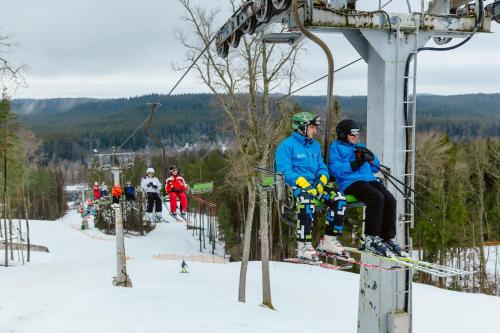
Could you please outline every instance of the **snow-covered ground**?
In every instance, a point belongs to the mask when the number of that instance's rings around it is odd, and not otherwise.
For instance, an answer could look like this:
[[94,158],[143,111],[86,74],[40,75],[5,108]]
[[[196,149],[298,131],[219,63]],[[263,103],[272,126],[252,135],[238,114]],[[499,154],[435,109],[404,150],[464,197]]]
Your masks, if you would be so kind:
[[[240,263],[214,264],[188,261],[190,274],[180,274],[180,261],[155,260],[153,256],[161,254],[198,255],[199,244],[181,223],[161,224],[149,236],[126,238],[127,268],[134,286],[130,288],[113,287],[111,282],[115,272],[115,244],[112,237],[95,232],[78,230],[80,217],[71,211],[62,219],[54,222],[40,221],[31,223],[32,243],[49,246],[50,253],[34,253],[32,262],[26,265],[0,269],[0,333],[84,333],[213,332],[318,332],[355,333],[357,324],[358,276],[352,273],[327,270],[317,267],[271,262],[272,296],[277,312],[261,307],[260,262],[250,263],[246,304],[236,302]],[[420,333],[437,332],[441,333],[500,332],[500,297],[454,292],[424,285],[414,284],[414,332]]]

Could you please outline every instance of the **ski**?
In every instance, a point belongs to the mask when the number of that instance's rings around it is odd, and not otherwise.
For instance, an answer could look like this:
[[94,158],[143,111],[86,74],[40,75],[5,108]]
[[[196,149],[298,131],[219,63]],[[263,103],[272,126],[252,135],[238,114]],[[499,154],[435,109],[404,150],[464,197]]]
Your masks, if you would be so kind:
[[332,270],[346,270],[352,268],[352,265],[335,265],[327,263],[325,263],[321,261],[315,261],[298,258],[294,257],[295,258],[288,258],[284,259],[284,262],[292,263],[297,264],[303,264],[320,267]]
[[465,275],[477,273],[474,271],[467,271],[451,267],[445,266],[438,264],[423,261],[409,257],[397,257],[397,259],[407,262],[413,263],[414,264],[431,268],[441,270],[445,272],[456,273],[456,275]]
[[185,222],[188,227],[191,226],[191,223],[186,217],[182,217],[181,215],[180,219],[184,221],[182,222]]
[[187,218],[180,216],[176,216],[178,215],[173,216],[171,215],[176,221],[177,222],[182,223],[186,223],[187,228],[190,229],[191,225],[191,223]]
[[375,269],[382,270],[392,271],[397,270],[401,270],[402,268],[403,267],[397,266],[393,266],[389,268],[379,266],[379,265],[370,264],[355,260],[354,258],[337,255],[326,252],[316,250],[319,256],[323,256],[328,258],[332,258],[350,263],[356,265]]
[[170,215],[171,217],[175,219],[175,221],[179,223],[183,223],[184,221],[176,215]]
[[424,272],[435,276],[442,277],[451,277],[453,276],[469,274],[473,273],[452,268],[412,259],[408,257],[386,257],[375,254],[371,252],[366,251],[362,251],[356,248],[345,247],[346,250],[350,252],[369,255],[387,261],[393,262],[405,267],[418,271]]

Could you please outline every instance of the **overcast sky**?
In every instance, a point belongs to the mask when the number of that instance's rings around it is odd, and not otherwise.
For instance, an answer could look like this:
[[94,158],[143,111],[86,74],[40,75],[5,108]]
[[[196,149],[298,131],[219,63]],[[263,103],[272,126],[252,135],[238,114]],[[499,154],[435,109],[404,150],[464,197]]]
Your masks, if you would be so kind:
[[[167,93],[182,74],[172,70],[172,63],[181,61],[185,51],[175,37],[175,27],[190,32],[180,19],[183,12],[176,0],[43,0],[0,0],[0,33],[9,35],[18,45],[14,53],[7,55],[12,61],[26,64],[28,69],[25,75],[29,87],[18,89],[13,97],[49,98],[54,97],[125,97],[153,93]],[[478,34],[466,45],[456,50],[447,52],[422,52],[419,56],[418,89],[419,93],[447,94],[500,92],[500,24],[492,23],[493,34]],[[366,95],[366,63],[360,62],[336,75],[335,93],[339,95]],[[302,83],[306,83],[326,74],[326,63],[320,49],[307,42],[308,54],[300,60],[301,66],[300,78]],[[341,35],[322,34],[334,53],[336,65],[340,66],[360,57]],[[183,81],[176,92],[202,92],[206,90],[193,74]],[[314,95],[325,94],[326,86],[323,82],[302,91],[303,95]],[[219,7],[227,10],[226,0],[191,0],[209,7]],[[364,0],[359,2],[358,8],[373,9],[374,0]],[[228,13],[220,17],[221,21],[227,19]],[[419,1],[411,0],[415,7]]]

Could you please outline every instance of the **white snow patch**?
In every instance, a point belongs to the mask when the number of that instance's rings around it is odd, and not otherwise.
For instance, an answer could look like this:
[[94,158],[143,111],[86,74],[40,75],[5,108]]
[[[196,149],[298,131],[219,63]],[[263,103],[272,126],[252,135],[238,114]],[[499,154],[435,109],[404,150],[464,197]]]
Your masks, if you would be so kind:
[[[161,253],[198,254],[199,244],[181,223],[163,224],[147,236],[126,238],[126,255],[134,259],[127,261],[127,269],[133,283],[133,288],[113,287],[111,282],[115,272],[115,242],[91,238],[84,232],[71,227],[80,223],[79,214],[71,212],[58,221],[35,221],[31,223],[32,243],[49,246],[50,253],[33,253],[32,264],[10,268],[0,268],[2,295],[0,303],[0,332],[33,333],[54,333],[65,332],[78,333],[101,332],[111,333],[162,332],[260,332],[323,332],[356,333],[359,275],[340,271],[331,271],[317,267],[271,262],[272,297],[277,312],[259,307],[261,300],[261,282],[260,262],[250,262],[247,283],[247,304],[236,302],[240,263],[220,264],[188,262],[190,274],[180,274],[180,261],[154,260],[153,256]],[[442,333],[499,332],[500,297],[452,292],[424,285],[414,284],[414,333],[438,332]]]

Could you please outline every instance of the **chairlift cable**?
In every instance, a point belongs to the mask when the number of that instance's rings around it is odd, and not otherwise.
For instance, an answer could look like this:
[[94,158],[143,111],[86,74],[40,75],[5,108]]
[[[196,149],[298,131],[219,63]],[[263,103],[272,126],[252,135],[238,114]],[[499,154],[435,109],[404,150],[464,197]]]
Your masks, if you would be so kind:
[[[315,80],[310,82],[303,86],[298,88],[295,90],[279,98],[274,103],[278,103],[284,99],[296,93],[297,92],[306,88],[313,84],[318,82],[327,77],[329,75],[325,75]],[[362,60],[361,56],[360,58],[356,59],[345,65],[335,70],[334,73],[341,71],[341,70],[346,68],[361,60]]]

